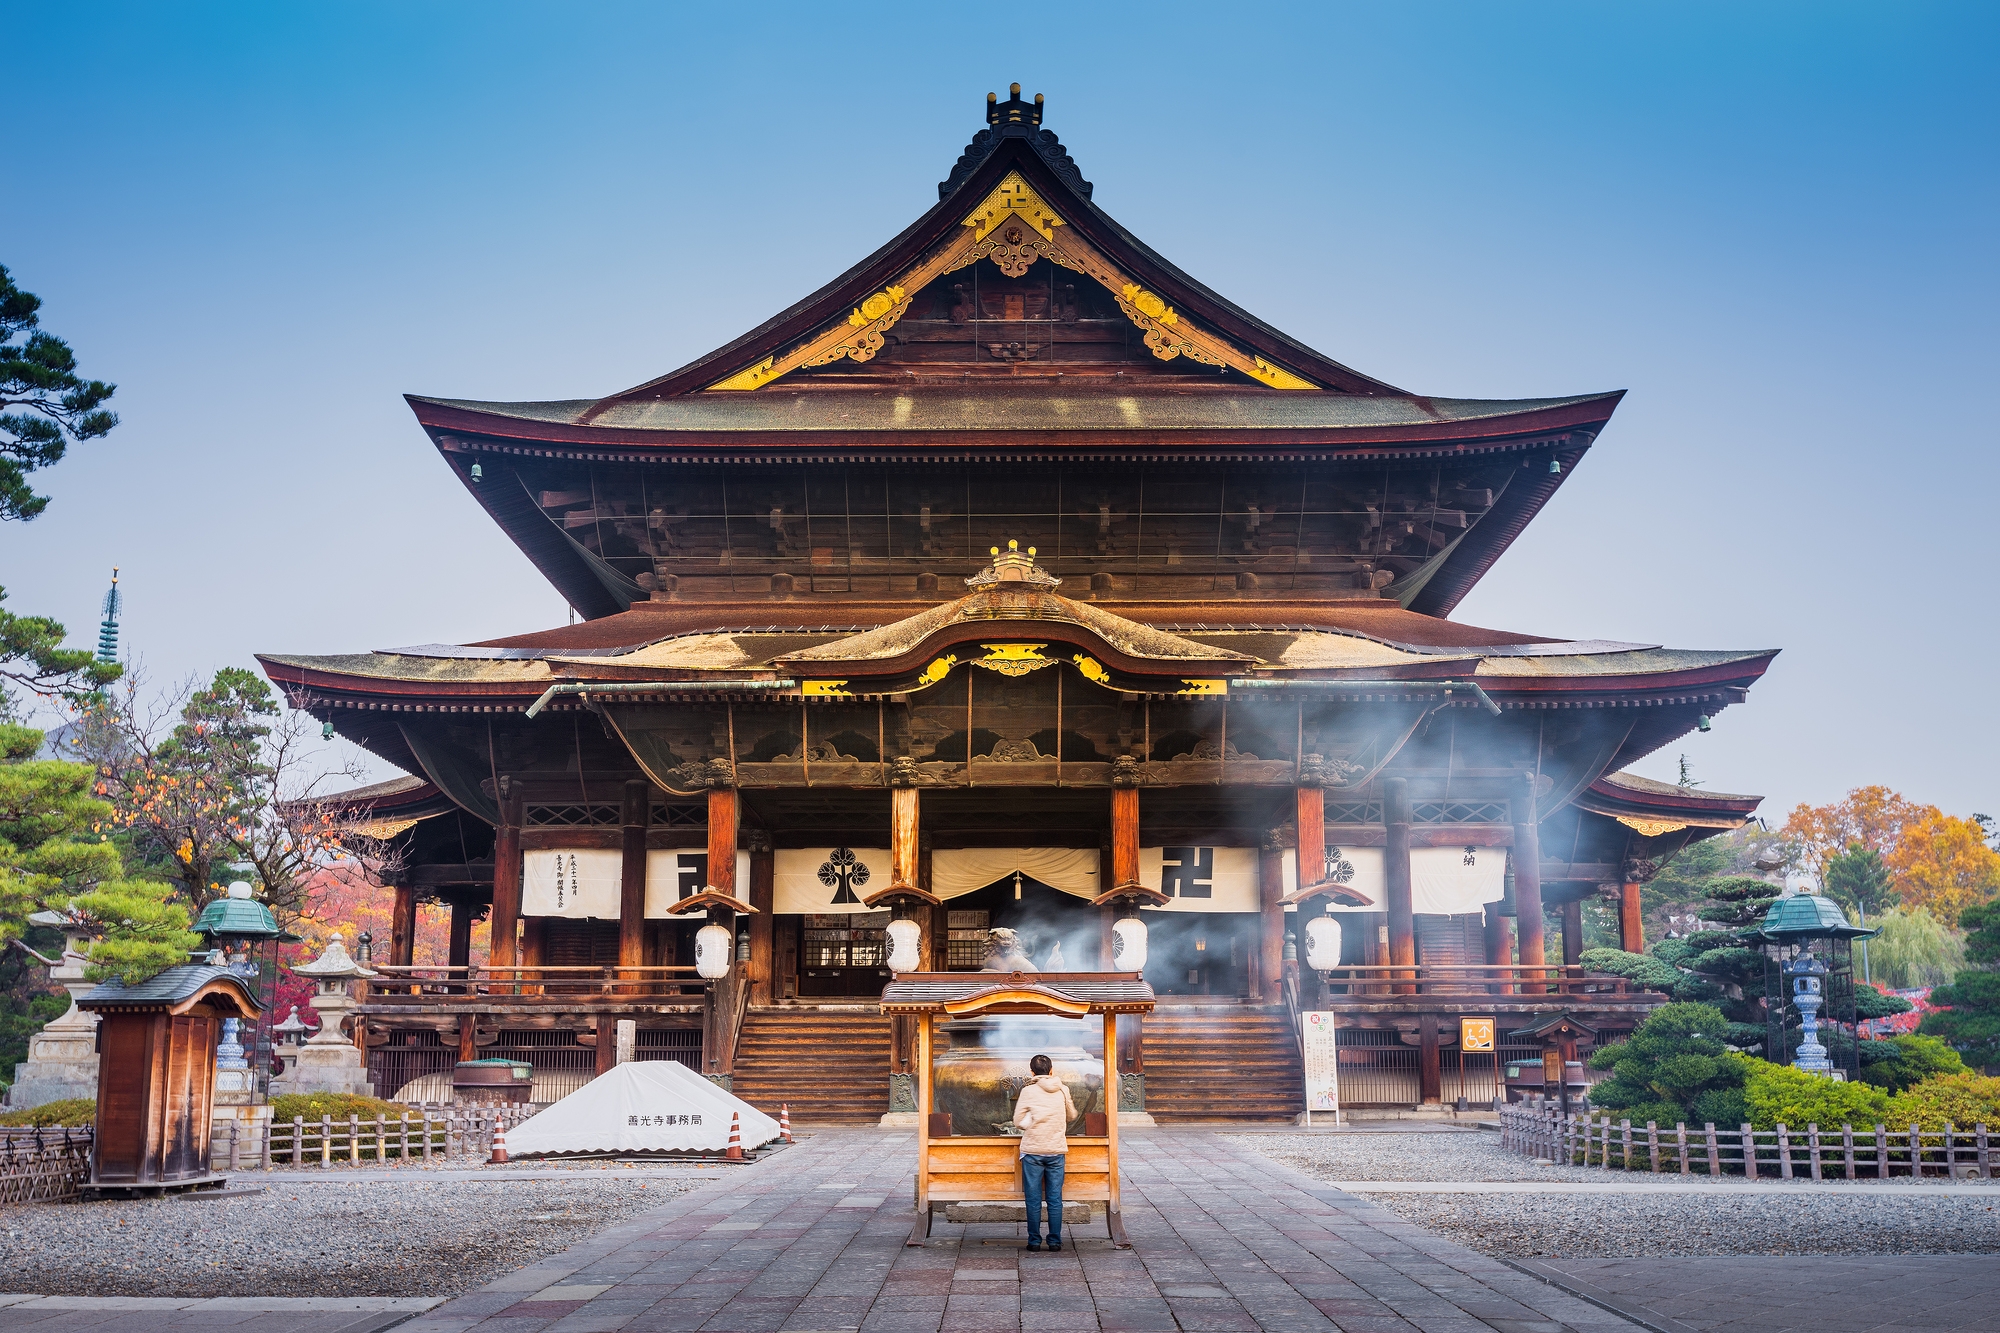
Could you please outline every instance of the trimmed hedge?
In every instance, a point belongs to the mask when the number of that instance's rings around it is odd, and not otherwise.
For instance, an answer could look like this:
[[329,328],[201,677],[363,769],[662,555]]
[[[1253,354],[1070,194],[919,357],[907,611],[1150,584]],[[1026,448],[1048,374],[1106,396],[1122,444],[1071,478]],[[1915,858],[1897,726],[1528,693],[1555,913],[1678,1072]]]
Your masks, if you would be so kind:
[[13,1127],[87,1127],[94,1124],[96,1104],[93,1098],[60,1099],[37,1107],[23,1109],[0,1114],[0,1126]]

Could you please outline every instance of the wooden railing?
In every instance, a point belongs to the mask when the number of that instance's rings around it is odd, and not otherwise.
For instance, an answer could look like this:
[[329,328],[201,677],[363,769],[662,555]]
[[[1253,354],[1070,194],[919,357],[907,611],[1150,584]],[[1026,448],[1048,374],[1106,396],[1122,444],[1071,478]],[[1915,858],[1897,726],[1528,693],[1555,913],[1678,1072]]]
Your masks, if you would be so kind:
[[0,1127],[0,1204],[15,1204],[76,1201],[88,1177],[93,1131],[90,1127]]
[[1337,1005],[1340,998],[1430,997],[1459,999],[1495,995],[1543,995],[1613,997],[1635,997],[1638,993],[1627,979],[1610,974],[1591,972],[1579,966],[1440,964],[1404,965],[1384,964],[1343,966],[1319,972],[1329,1000]]
[[232,1119],[211,1141],[211,1164],[214,1171],[372,1164],[406,1160],[436,1161],[475,1164],[490,1160],[495,1129],[513,1129],[537,1112],[531,1107],[463,1107],[424,1104],[398,1116],[293,1118],[289,1121],[269,1121],[259,1130]]
[[701,999],[708,986],[692,966],[417,966],[371,965],[382,977],[368,983],[367,1001],[376,1004],[441,1005],[500,997],[526,1001],[573,1002],[579,999],[624,1000]]
[[1502,1147],[1525,1156],[1568,1165],[1715,1176],[1739,1175],[1749,1179],[1888,1179],[1892,1177],[1993,1178],[1994,1162],[1987,1126],[1927,1131],[1914,1124],[1901,1128],[1843,1125],[1836,1131],[1811,1124],[1799,1130],[1780,1123],[1770,1130],[1757,1130],[1748,1124],[1721,1130],[1711,1122],[1694,1129],[1681,1122],[1668,1129],[1648,1120],[1642,1127],[1601,1114],[1564,1114],[1551,1104],[1535,1102],[1505,1107],[1501,1113]]

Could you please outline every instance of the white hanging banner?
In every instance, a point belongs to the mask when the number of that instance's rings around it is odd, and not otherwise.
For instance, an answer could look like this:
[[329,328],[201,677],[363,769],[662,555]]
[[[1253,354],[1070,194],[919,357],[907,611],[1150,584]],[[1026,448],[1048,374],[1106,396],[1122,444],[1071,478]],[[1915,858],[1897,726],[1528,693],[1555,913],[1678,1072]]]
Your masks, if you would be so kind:
[[[1369,899],[1368,906],[1350,906],[1333,902],[1322,910],[1336,912],[1359,912],[1385,910],[1380,906],[1386,895],[1383,848],[1343,848],[1329,843],[1326,849],[1326,862],[1322,877],[1336,879],[1349,889]],[[1298,886],[1296,849],[1285,849],[1283,856],[1285,892],[1294,893]]]
[[[1507,851],[1503,848],[1467,847],[1412,848],[1411,857],[1413,914],[1462,915],[1481,912],[1483,904],[1503,898]],[[1370,899],[1370,906],[1331,905],[1327,910],[1340,913],[1385,910],[1386,886],[1383,848],[1340,848],[1328,846],[1326,876],[1336,879]],[[1297,852],[1288,848],[1284,854],[1284,882],[1287,895],[1297,888]]]
[[774,853],[774,912],[779,913],[833,914],[870,912],[863,900],[868,894],[889,886],[893,879],[891,853],[886,849],[842,847],[779,849]]
[[1413,911],[1419,914],[1460,915],[1480,913],[1484,904],[1504,898],[1507,849],[1466,846],[1415,848],[1411,853]]
[[1194,912],[1257,912],[1260,906],[1258,884],[1258,851],[1255,847],[1141,847],[1139,855],[1139,878],[1142,885],[1157,888],[1169,897],[1169,902],[1156,906],[1148,904],[1146,910]]
[[1084,899],[1095,898],[1099,893],[1099,853],[1096,849],[989,848],[937,849],[932,856],[930,891],[942,900],[955,898],[1011,877],[1018,870],[1023,876]]
[[[610,848],[534,849],[523,854],[522,912],[524,916],[609,920],[620,919],[622,852]],[[645,916],[650,919],[669,918],[668,907],[700,890],[707,881],[707,851],[695,849],[661,849],[647,852]],[[748,899],[749,852],[737,851],[737,897]]]

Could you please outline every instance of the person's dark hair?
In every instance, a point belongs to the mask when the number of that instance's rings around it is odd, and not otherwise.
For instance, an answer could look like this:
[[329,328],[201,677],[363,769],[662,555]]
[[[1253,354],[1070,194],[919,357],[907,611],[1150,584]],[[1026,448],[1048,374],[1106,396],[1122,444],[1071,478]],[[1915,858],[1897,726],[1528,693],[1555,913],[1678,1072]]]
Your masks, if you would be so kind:
[[1052,1059],[1045,1054],[1037,1054],[1029,1061],[1031,1073],[1037,1076],[1049,1075],[1052,1071]]

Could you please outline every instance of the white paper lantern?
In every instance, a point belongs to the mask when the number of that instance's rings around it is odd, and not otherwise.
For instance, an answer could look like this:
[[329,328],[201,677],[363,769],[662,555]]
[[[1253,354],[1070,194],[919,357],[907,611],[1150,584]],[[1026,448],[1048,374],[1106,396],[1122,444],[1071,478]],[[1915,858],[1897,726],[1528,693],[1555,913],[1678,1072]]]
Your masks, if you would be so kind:
[[712,922],[705,925],[697,932],[695,942],[695,966],[700,977],[711,980],[723,978],[728,974],[734,949],[734,935],[728,927]]
[[921,929],[916,921],[905,919],[891,921],[886,928],[887,944],[887,964],[891,971],[898,974],[915,971],[919,968]]
[[1147,927],[1137,916],[1120,918],[1113,924],[1112,959],[1112,970],[1123,972],[1142,972],[1147,961]]
[[1341,966],[1342,934],[1340,923],[1334,917],[1323,915],[1307,919],[1306,925],[1306,960],[1309,968],[1320,972]]

